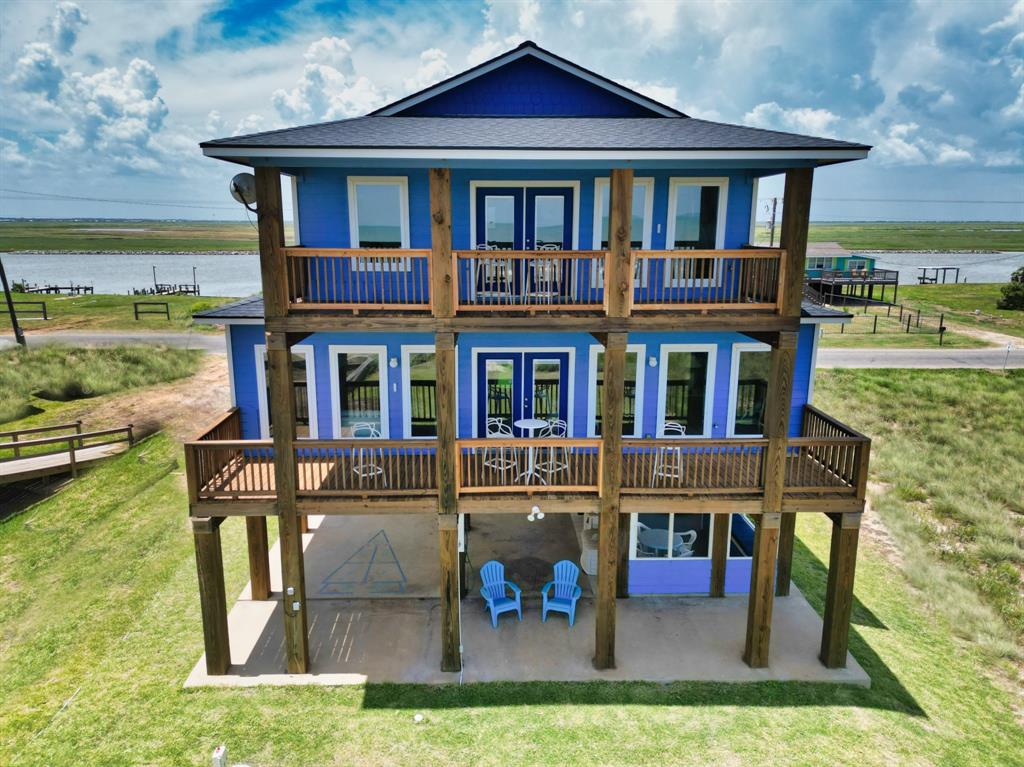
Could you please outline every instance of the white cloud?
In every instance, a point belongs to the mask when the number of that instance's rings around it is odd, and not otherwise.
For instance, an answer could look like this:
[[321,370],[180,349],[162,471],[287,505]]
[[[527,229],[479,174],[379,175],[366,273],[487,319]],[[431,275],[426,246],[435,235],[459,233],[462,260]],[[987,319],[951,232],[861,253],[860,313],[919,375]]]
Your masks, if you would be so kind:
[[257,114],[251,114],[240,120],[231,135],[235,136],[256,133],[260,132],[267,129],[265,118],[261,115]]
[[833,127],[842,118],[826,109],[820,109],[805,107],[787,109],[774,102],[760,103],[744,115],[743,122],[751,126],[827,137],[834,136]]
[[618,81],[626,87],[638,92],[666,105],[678,108],[679,106],[678,91],[676,87],[657,83],[642,82],[626,79],[622,79]]
[[4,138],[0,137],[0,167],[26,167],[32,165],[32,160],[22,152],[20,147],[17,142]]
[[499,2],[495,0],[487,0],[485,11],[485,24],[481,40],[471,48],[467,56],[467,63],[472,66],[496,56],[514,47],[528,38],[536,37],[540,8],[537,0],[514,0],[510,2]]
[[45,42],[34,42],[26,45],[21,56],[16,60],[14,72],[9,81],[17,88],[28,93],[40,93],[52,101],[56,99],[64,77],[64,72],[51,45]]
[[965,163],[973,161],[973,156],[971,152],[963,148],[944,143],[937,147],[934,157],[934,161],[938,164],[946,164]]
[[436,48],[431,48],[422,52],[420,56],[420,65],[413,76],[404,80],[404,87],[408,93],[414,93],[451,76],[453,72],[448,63],[446,51]]
[[50,28],[54,44],[58,52],[65,54],[70,53],[77,40],[80,29],[88,22],[88,18],[76,4],[71,2],[59,2],[56,7],[56,11],[51,20]]
[[386,97],[368,77],[357,74],[348,42],[342,38],[322,38],[310,45],[305,54],[306,63],[301,78],[293,88],[276,90],[271,97],[272,104],[281,119],[289,123],[337,119],[364,114],[385,102]]

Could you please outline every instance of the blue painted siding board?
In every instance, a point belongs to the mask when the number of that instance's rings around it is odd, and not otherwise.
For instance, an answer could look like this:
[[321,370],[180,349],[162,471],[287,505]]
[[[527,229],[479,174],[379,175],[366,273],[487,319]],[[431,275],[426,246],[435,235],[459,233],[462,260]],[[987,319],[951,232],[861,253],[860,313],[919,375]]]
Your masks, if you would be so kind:
[[629,562],[628,592],[634,595],[683,594],[707,594],[710,588],[711,559],[683,559],[662,561],[651,559],[636,559]]
[[802,428],[803,408],[808,401],[809,384],[814,374],[812,366],[812,359],[814,336],[817,330],[818,326],[814,324],[802,324],[799,332],[794,375],[793,392],[791,401],[790,424],[789,436],[799,436]]
[[543,61],[530,57],[524,57],[399,112],[403,116],[538,116],[655,117],[657,113]]
[[238,324],[231,327],[231,347],[228,352],[232,355],[232,365],[235,389],[235,400],[240,412],[243,439],[260,439],[260,428],[255,346],[265,343],[264,327],[260,325]]

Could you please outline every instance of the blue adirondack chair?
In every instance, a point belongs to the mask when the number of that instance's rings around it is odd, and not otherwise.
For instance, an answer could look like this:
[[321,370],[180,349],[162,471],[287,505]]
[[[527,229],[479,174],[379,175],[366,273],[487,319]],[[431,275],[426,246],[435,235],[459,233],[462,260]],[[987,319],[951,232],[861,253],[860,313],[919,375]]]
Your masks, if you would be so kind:
[[[546,622],[548,611],[562,612],[568,615],[569,627],[573,625],[575,616],[576,604],[583,590],[577,583],[580,571],[579,567],[569,560],[562,560],[554,565],[554,580],[548,582],[542,589],[542,622]],[[554,593],[551,595],[552,588]]]
[[[507,612],[516,612],[520,621],[522,620],[521,596],[521,589],[514,583],[505,580],[503,563],[492,560],[483,565],[480,572],[482,582],[481,595],[485,601],[486,608],[490,610],[493,628],[497,628],[497,621],[500,614]],[[508,596],[509,590],[513,595],[512,599]]]

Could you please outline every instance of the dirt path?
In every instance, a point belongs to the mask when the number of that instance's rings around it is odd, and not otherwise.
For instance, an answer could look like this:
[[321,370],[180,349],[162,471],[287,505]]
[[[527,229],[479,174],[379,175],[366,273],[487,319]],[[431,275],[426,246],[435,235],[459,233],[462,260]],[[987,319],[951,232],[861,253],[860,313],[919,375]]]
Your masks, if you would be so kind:
[[1008,344],[1016,348],[1024,348],[1024,338],[992,331],[982,329],[963,324],[950,321],[946,323],[949,330],[995,344],[1005,348]]

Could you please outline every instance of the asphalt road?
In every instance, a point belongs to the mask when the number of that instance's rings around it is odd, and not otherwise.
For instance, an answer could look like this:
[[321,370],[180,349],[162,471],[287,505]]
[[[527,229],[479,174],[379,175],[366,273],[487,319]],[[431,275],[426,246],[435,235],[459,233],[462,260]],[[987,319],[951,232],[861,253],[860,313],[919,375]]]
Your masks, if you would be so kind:
[[[1024,340],[1008,353],[1005,348],[965,349],[819,349],[817,365],[822,368],[846,367],[851,368],[1001,368],[1024,368]],[[210,353],[225,354],[225,343],[223,335],[174,333],[104,333],[55,332],[28,334],[29,346],[50,343],[61,343],[77,346],[155,343],[177,348],[202,349]],[[13,344],[13,336],[0,337],[0,349]]]

